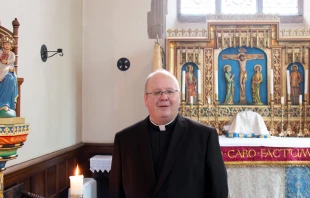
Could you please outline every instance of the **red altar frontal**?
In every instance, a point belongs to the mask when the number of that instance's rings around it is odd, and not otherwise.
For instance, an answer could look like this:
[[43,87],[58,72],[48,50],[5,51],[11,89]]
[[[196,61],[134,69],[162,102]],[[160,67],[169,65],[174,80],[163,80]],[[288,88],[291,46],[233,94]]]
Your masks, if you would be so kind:
[[263,138],[227,138],[221,135],[219,138],[222,154],[227,168],[229,189],[229,196],[233,198],[239,198],[258,197],[262,198],[267,197],[310,197],[310,138],[297,138],[287,137],[283,138],[279,137]]
[[233,139],[220,136],[220,142],[222,154],[226,165],[243,165],[247,166],[256,165],[310,165],[310,138],[285,138],[273,137],[268,139],[254,138],[246,138],[248,139],[235,138]]

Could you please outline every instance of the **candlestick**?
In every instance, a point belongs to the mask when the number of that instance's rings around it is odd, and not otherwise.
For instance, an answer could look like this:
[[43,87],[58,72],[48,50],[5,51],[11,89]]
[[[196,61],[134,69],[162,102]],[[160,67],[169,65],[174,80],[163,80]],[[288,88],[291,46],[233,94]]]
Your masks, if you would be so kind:
[[184,98],[181,99],[185,100],[185,72],[186,71],[182,71],[182,94],[184,95],[182,95]]
[[214,103],[215,107],[215,127],[217,131],[218,134],[221,134],[221,130],[219,130],[219,124],[218,120],[219,114],[218,116],[219,108],[218,96],[219,95],[215,94],[215,99]]
[[290,77],[289,70],[287,70],[287,94],[290,94]]
[[284,104],[284,97],[282,95],[281,100],[281,104]]
[[162,64],[161,49],[160,45],[157,39],[157,43],[156,41],[154,47],[154,52],[153,67],[153,71],[157,71],[155,70],[160,69],[162,68]]
[[[181,103],[181,115],[185,116],[186,111],[185,106],[185,102],[186,104],[185,100],[182,100]],[[182,95],[183,95],[183,94],[182,93]]]
[[308,94],[305,94],[304,97],[304,109],[303,107],[304,112],[304,116],[303,129],[303,133],[305,136],[309,136],[309,134],[307,122],[307,106]]
[[214,78],[215,76],[215,89],[216,101],[218,98],[218,71],[215,71],[214,76],[215,74]]
[[208,99],[208,104],[212,103],[211,102],[211,100],[209,96],[208,98],[207,101]]
[[292,131],[290,122],[291,118],[291,107],[292,103],[291,100],[291,96],[289,93],[287,96],[287,128],[286,132],[287,136],[291,136],[293,135],[293,131]]
[[[284,107],[282,102],[281,105],[281,131],[279,135],[281,137],[286,137],[287,135],[286,131],[283,130],[284,120],[283,122],[284,111]],[[283,96],[282,98],[281,96],[281,102],[282,100]]]
[[84,176],[82,175],[78,175],[79,173],[78,166],[77,166],[75,174],[75,176],[71,176],[69,177],[70,179],[70,196],[74,197],[79,196],[83,197],[83,180]]
[[190,104],[193,104],[193,96],[190,96]]
[[304,90],[304,94],[308,94],[308,70],[305,70],[305,79]]
[[208,117],[207,126],[210,126],[210,116],[211,112],[210,103],[208,103],[207,111],[208,113]]
[[273,137],[275,135],[274,122],[274,98],[273,94],[270,94],[271,99],[270,104],[270,114],[271,122],[270,129],[270,133]]
[[270,94],[273,94],[273,71],[271,68],[270,77]]
[[200,94],[198,94],[197,107],[198,105],[197,112],[197,118],[199,123],[200,121],[200,114],[201,104],[202,106],[201,102],[200,97],[201,99]]
[[190,117],[192,117],[193,109],[193,104],[192,97],[194,96],[190,96]]
[[297,137],[304,137],[304,135],[302,129],[302,107],[301,98],[301,94],[299,97],[299,131],[297,135]]
[[299,95],[299,104],[302,104],[302,95]]
[[200,70],[197,71],[198,81],[198,94],[201,94],[201,79]]

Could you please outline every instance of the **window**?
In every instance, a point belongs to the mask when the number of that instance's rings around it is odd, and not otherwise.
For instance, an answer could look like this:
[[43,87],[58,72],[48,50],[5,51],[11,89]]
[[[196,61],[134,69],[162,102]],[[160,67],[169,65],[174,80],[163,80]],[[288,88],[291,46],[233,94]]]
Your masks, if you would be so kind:
[[215,1],[213,0],[181,0],[181,5],[180,9],[182,14],[187,15],[200,15],[211,14],[215,14]]
[[298,0],[263,0],[263,7],[262,12],[267,14],[268,13],[277,13],[280,15],[297,15],[299,14],[298,9]]
[[225,0],[221,2],[221,13],[224,14],[256,14],[257,7],[256,6],[256,0]]
[[303,19],[302,14],[303,0],[178,0],[178,19],[182,22],[205,22],[206,15],[211,14],[241,14],[250,15],[259,13],[270,14],[279,14],[281,22],[286,23],[295,23],[302,22]]

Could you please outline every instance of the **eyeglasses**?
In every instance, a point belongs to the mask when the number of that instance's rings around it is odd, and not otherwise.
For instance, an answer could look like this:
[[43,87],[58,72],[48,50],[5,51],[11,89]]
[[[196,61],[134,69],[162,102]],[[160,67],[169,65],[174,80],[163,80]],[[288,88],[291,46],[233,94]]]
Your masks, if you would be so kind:
[[157,98],[161,97],[161,96],[163,93],[166,94],[167,98],[168,97],[174,96],[175,93],[179,91],[177,90],[167,90],[165,91],[157,91],[146,93],[144,94],[148,94],[146,95],[150,94],[154,97]]

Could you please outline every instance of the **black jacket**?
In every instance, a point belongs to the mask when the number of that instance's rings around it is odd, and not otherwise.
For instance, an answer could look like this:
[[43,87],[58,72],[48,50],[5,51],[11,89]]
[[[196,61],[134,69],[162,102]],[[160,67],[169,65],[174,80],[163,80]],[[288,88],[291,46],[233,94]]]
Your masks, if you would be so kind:
[[227,174],[221,153],[217,133],[215,129],[206,126],[202,124],[179,115],[176,125],[172,134],[163,168],[158,181],[156,182],[152,160],[150,142],[148,123],[149,117],[117,133],[114,142],[114,147],[110,177],[110,198],[149,198],[153,197],[164,198],[228,198],[228,193]]

